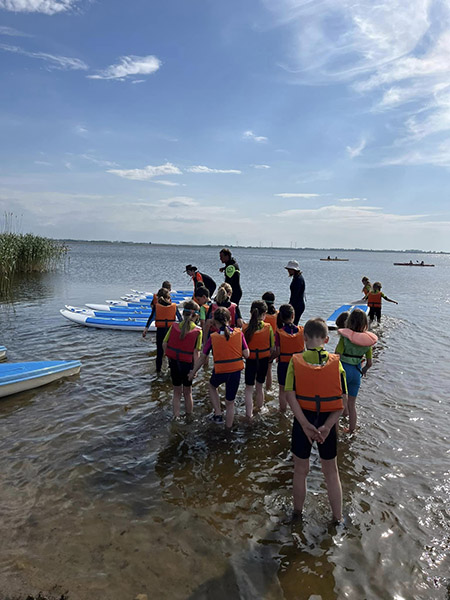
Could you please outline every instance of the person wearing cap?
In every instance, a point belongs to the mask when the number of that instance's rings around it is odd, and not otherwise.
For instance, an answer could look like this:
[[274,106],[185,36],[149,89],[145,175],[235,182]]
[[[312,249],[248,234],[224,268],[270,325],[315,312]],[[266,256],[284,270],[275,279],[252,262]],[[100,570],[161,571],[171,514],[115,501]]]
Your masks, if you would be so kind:
[[219,269],[220,272],[224,273],[225,277],[225,283],[228,283],[231,287],[233,291],[231,296],[230,301],[238,305],[242,296],[242,290],[240,284],[240,269],[229,248],[222,248],[219,253],[219,257],[224,266]]
[[292,281],[290,285],[290,296],[289,303],[294,309],[295,315],[293,324],[298,325],[300,319],[305,309],[305,301],[304,297],[305,291],[305,282],[299,267],[299,263],[295,260],[290,260],[285,267],[290,277],[292,277]]
[[214,280],[209,276],[207,274],[201,273],[197,270],[197,267],[190,264],[185,266],[185,272],[191,277],[194,285],[194,295],[197,287],[206,287],[208,290],[211,298],[216,288],[216,284]]

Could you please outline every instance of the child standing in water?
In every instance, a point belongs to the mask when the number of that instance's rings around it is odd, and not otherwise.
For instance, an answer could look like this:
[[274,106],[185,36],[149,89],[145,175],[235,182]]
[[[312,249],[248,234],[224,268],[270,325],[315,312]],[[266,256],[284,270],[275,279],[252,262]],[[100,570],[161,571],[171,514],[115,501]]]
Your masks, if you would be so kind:
[[161,372],[163,357],[164,356],[163,343],[164,338],[167,333],[169,328],[177,319],[181,322],[181,317],[178,311],[175,303],[173,303],[169,291],[165,288],[161,288],[157,294],[157,302],[153,307],[142,334],[145,339],[152,320],[155,322],[156,330],[156,372],[159,373]]
[[280,307],[277,318],[277,331],[275,337],[276,355],[278,358],[278,364],[277,371],[279,387],[279,404],[281,412],[285,412],[287,408],[287,401],[285,389],[285,383],[288,367],[293,354],[303,352],[304,348],[304,342],[303,327],[294,325],[295,312],[292,306],[288,304],[280,305]]
[[212,350],[214,365],[213,372],[210,379],[209,386],[210,399],[215,413],[212,418],[215,423],[223,423],[222,411],[218,391],[218,387],[224,382],[226,386],[226,428],[231,429],[234,419],[235,407],[234,403],[240,381],[240,374],[244,367],[243,358],[248,358],[249,352],[247,344],[241,330],[230,328],[231,316],[228,309],[221,307],[214,311],[214,323],[217,330],[213,332],[203,347],[203,351],[189,375],[191,381],[197,372],[206,361],[208,353]]
[[294,457],[293,493],[294,497],[294,517],[301,517],[306,494],[306,480],[309,469],[309,458],[313,442],[317,441],[322,469],[326,483],[328,496],[334,520],[339,523],[342,518],[342,492],[337,462],[337,443],[336,424],[343,410],[343,397],[346,392],[345,372],[337,355],[326,352],[323,347],[328,341],[328,329],[324,319],[316,318],[308,321],[304,328],[304,337],[306,349],[303,354],[294,354],[289,364],[285,385],[287,400],[294,414],[292,437],[292,450]]
[[252,303],[251,308],[251,318],[249,323],[245,327],[245,337],[250,351],[250,355],[246,362],[245,373],[245,393],[246,415],[249,420],[253,417],[253,388],[256,387],[255,404],[259,411],[263,407],[264,398],[263,385],[266,379],[270,357],[274,355],[275,350],[274,343],[274,335],[270,324],[263,322],[267,313],[267,303],[261,300],[257,300]]
[[385,299],[386,301],[398,304],[398,302],[389,298],[383,293],[381,291],[383,285],[379,282],[375,282],[373,285],[372,291],[370,291],[367,297],[367,301],[369,308],[369,319],[371,325],[376,316],[378,325],[381,320],[381,315],[382,299]]
[[363,286],[362,291],[363,297],[363,301],[366,301],[369,293],[372,291],[372,285],[367,277],[363,277],[361,281],[362,281]]
[[[268,309],[264,321],[270,324],[272,328],[274,335],[276,334],[277,326],[277,318],[278,312],[275,307],[275,294],[269,291],[262,294],[262,300],[266,302]],[[273,359],[270,359],[269,362],[267,375],[266,380],[266,389],[270,390],[272,386],[272,367]]]
[[196,325],[199,315],[199,306],[193,301],[188,301],[184,304],[183,313],[183,319],[180,324],[174,323],[169,329],[163,341],[163,348],[169,360],[169,365],[173,387],[173,414],[174,418],[178,418],[180,414],[180,404],[181,396],[184,396],[186,414],[189,415],[193,413],[192,381],[187,377],[193,367],[194,361],[198,359],[202,344],[202,333],[201,328]]

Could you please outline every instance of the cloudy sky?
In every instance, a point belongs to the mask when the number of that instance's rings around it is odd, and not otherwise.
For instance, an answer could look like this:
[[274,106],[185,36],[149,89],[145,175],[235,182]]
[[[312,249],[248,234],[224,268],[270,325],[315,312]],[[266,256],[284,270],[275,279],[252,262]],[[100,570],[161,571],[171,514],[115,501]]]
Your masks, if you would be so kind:
[[219,244],[417,249],[450,251],[450,3],[445,0],[214,0],[132,0],[0,0],[0,211],[14,214],[21,231],[59,238]]

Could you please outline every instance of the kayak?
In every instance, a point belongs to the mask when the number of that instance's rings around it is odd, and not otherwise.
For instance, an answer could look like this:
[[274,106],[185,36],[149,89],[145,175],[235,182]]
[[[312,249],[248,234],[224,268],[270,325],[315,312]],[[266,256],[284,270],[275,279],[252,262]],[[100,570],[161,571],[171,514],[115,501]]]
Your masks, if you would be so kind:
[[321,258],[318,260],[323,261],[330,262],[334,261],[341,262],[348,262],[349,260],[350,259],[338,258]]
[[97,317],[113,319],[126,319],[131,318],[148,320],[152,310],[137,310],[129,309],[113,311],[113,310],[108,311],[94,310],[89,308],[77,307],[69,305],[65,305],[65,309],[71,312],[85,315],[89,317]]
[[7,348],[3,346],[0,346],[0,360],[6,358]]
[[326,321],[327,325],[329,329],[336,329],[336,324],[335,322],[339,315],[345,312],[350,312],[356,308],[360,309],[367,314],[369,313],[369,308],[367,304],[360,304],[354,305],[350,304],[346,304],[341,306],[337,309],[330,315]]
[[393,263],[394,265],[399,266],[405,266],[424,267],[435,267],[435,265],[433,264],[417,263],[413,263],[407,262],[409,263]]
[[44,361],[0,364],[0,397],[4,397],[13,394],[36,388],[65,377],[71,376],[79,373],[81,366],[81,362],[77,360],[73,361],[60,361]]
[[[129,318],[106,318],[91,316],[61,308],[60,312],[65,318],[77,324],[95,328],[134,331],[143,331],[146,324],[146,319]],[[156,327],[152,324],[148,331],[156,331]]]

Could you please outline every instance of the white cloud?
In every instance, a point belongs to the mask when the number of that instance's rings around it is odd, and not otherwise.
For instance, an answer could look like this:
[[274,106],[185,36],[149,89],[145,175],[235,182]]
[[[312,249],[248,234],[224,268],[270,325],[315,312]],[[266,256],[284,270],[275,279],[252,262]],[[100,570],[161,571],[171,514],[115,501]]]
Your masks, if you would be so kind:
[[367,201],[367,198],[362,198],[357,197],[353,198],[339,198],[338,201],[341,202],[345,203],[358,202],[363,202]]
[[162,184],[160,185],[169,186],[179,186],[180,184],[176,182],[174,182],[167,180],[153,180],[153,183]]
[[0,0],[0,9],[3,9],[15,12],[36,12],[51,15],[69,10],[77,4],[78,0]]
[[6,26],[0,26],[0,35],[2,35],[14,37],[30,37],[29,34],[24,33],[13,28]]
[[29,52],[19,47],[6,44],[0,44],[0,49],[9,52],[15,53],[33,58],[44,60],[49,63],[52,68],[64,70],[87,70],[88,67],[82,60],[74,58],[49,54],[41,52]]
[[83,136],[88,133],[88,130],[86,126],[82,124],[77,124],[74,128],[74,132],[79,135]]
[[347,146],[346,145],[346,149],[349,155],[352,159],[360,155],[366,146],[366,141],[363,137],[360,142],[355,147]]
[[45,161],[36,160],[33,162],[37,165],[44,166],[52,166],[52,163]]
[[279,194],[275,194],[275,196],[285,198],[308,198],[319,197],[320,195],[321,194],[313,193],[277,193]]
[[163,165],[155,166],[148,165],[142,169],[127,169],[129,170],[113,169],[107,170],[107,172],[125,178],[133,180],[145,181],[161,175],[171,175],[175,174],[178,175],[183,173],[178,167],[168,162]]
[[268,169],[272,168],[268,165],[264,164],[255,164],[250,166],[254,167],[252,168],[259,169]]
[[253,131],[249,130],[248,130],[243,133],[243,137],[247,139],[250,139],[258,143],[266,143],[268,140],[268,138],[264,136],[257,136]]
[[117,165],[117,163],[111,161],[100,159],[90,154],[81,154],[80,157],[99,166],[108,167],[118,166]]
[[217,169],[206,167],[208,166],[196,165],[198,166],[193,166],[186,169],[187,172],[204,174],[207,173],[211,173],[232,174],[241,174],[241,170],[229,169]]
[[141,57],[132,55],[121,57],[118,64],[112,65],[94,75],[88,75],[87,77],[94,79],[109,79],[124,80],[130,76],[139,75],[149,75],[157,71],[160,67],[162,63],[158,58],[152,55],[145,56]]

